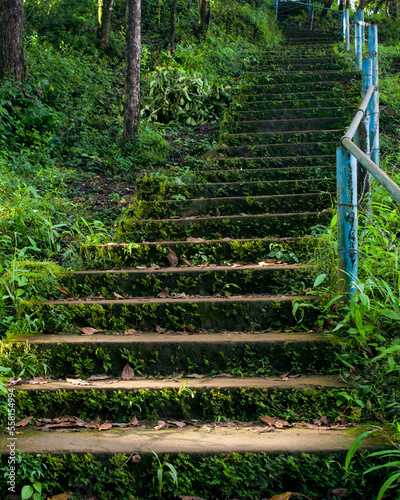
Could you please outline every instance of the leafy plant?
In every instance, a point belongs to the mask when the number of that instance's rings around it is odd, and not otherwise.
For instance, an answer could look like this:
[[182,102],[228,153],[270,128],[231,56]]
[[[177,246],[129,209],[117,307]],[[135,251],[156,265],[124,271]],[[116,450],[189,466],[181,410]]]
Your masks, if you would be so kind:
[[[153,478],[153,487],[159,498],[162,498],[163,493],[165,485],[164,475],[168,475],[171,478],[176,489],[178,488],[178,478],[176,469],[171,463],[167,462],[162,463],[159,458],[157,453],[149,448],[147,448],[155,457],[157,465],[156,477]],[[164,473],[164,466],[170,469]]]

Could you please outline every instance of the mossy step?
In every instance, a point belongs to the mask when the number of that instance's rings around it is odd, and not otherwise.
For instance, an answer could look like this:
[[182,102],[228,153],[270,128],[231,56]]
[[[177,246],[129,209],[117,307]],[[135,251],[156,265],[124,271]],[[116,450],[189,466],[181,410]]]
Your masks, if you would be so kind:
[[[319,143],[326,143],[330,142],[339,144],[340,138],[344,135],[346,124],[350,124],[348,120],[342,120],[343,126],[339,128],[335,122],[332,123],[332,130],[328,127],[325,129],[319,129],[314,119],[309,119],[313,121],[309,125],[311,129],[305,129],[301,128],[302,123],[299,119],[299,129],[284,131],[270,132],[272,131],[265,132],[243,133],[222,134],[220,139],[227,148],[238,145],[242,147],[249,146],[267,146],[278,144],[289,144],[297,143],[297,144],[314,142]],[[287,126],[293,128],[295,122],[287,121],[289,122]]]
[[287,119],[301,118],[302,119],[316,117],[326,118],[333,117],[353,116],[357,110],[356,104],[349,106],[347,102],[346,106],[334,106],[326,107],[322,106],[318,107],[302,107],[261,110],[244,110],[234,106],[233,109],[225,114],[225,120],[222,124],[222,130],[230,130],[235,127],[235,122],[226,121],[229,120],[238,120],[236,123],[245,123],[254,121],[280,119],[284,118]]
[[300,167],[331,166],[336,166],[336,155],[332,153],[333,154],[319,154],[315,155],[311,154],[307,155],[289,156],[261,157],[251,157],[239,156],[230,158],[222,157],[218,157],[210,161],[203,162],[203,166],[207,166],[208,171],[220,170],[218,169],[224,170],[228,168],[236,168],[237,170],[256,169],[270,169],[296,167]]
[[234,238],[252,238],[275,237],[303,236],[309,234],[313,225],[328,224],[332,215],[328,212],[306,212],[304,213],[270,214],[223,216],[176,219],[152,220],[139,221],[129,218],[121,218],[117,231],[117,238],[121,241],[127,242],[184,240],[189,237],[215,239],[227,237]]
[[204,170],[198,171],[199,176],[205,181],[214,183],[219,182],[232,182],[244,180],[253,181],[268,181],[301,178],[301,179],[316,178],[335,178],[336,174],[336,166],[314,166],[288,167],[263,169],[223,170]]
[[[235,102],[231,107],[237,108],[239,105],[243,108],[247,105],[252,110],[259,109],[258,106],[267,104],[272,105],[273,109],[278,108],[280,104],[285,107],[288,107],[290,101],[294,107],[301,106],[301,103],[308,102],[305,106],[308,107],[321,105],[326,107],[326,101],[333,99],[345,106],[350,102],[354,103],[360,100],[359,90],[356,86],[350,85],[345,88],[337,88],[334,93],[330,90],[314,91],[307,90],[300,92],[290,92],[286,93],[282,92],[275,94],[253,94],[242,94],[236,97]],[[320,99],[321,103],[317,103]]]
[[241,87],[267,85],[288,84],[309,83],[313,85],[320,82],[347,82],[353,79],[359,80],[360,74],[355,71],[332,71],[316,70],[312,71],[281,72],[257,73],[246,73],[242,78],[241,83]]
[[[238,267],[226,266],[205,269],[200,266],[196,266],[185,268],[167,268],[156,270],[143,270],[87,271],[74,272],[66,274],[61,281],[62,285],[75,297],[102,296],[103,298],[114,299],[116,294],[127,295],[136,297],[147,296],[155,297],[167,287],[170,294],[204,295],[208,296],[216,294],[226,295],[235,294],[250,294],[255,292],[263,294],[277,294],[292,291],[299,291],[299,282],[303,288],[312,287],[313,279],[310,275],[310,268],[297,264],[271,264],[263,266],[255,265],[246,265]],[[60,298],[64,297],[59,293]]]
[[129,243],[94,245],[83,245],[80,249],[80,256],[85,267],[91,269],[113,269],[119,267],[125,268],[129,267],[146,266],[156,265],[163,267],[169,264],[167,257],[170,248],[177,254],[180,263],[184,264],[183,257],[195,265],[204,264],[221,264],[227,262],[256,262],[267,259],[272,256],[286,262],[296,262],[303,261],[308,262],[309,258],[320,243],[318,238],[306,237],[295,237],[293,238],[229,239],[207,240],[187,241],[155,242],[151,243]]
[[222,155],[229,157],[243,157],[247,156],[249,159],[253,159],[263,157],[282,157],[301,156],[309,158],[312,155],[327,155],[331,156],[335,153],[339,143],[340,134],[338,134],[335,141],[327,142],[312,142],[269,144],[254,144],[239,146],[231,146],[223,145],[218,147],[218,151],[222,157]]
[[312,93],[322,91],[328,91],[334,94],[343,90],[348,90],[342,87],[349,85],[352,78],[346,79],[343,75],[345,74],[339,74],[336,76],[341,77],[335,80],[329,81],[318,81],[314,82],[308,81],[300,81],[289,83],[254,84],[250,85],[245,84],[240,87],[240,95],[245,95],[252,94],[258,96],[261,94],[267,95],[278,94],[307,92]]
[[[247,196],[182,200],[160,201],[145,202],[128,212],[134,214],[137,218],[154,219],[165,219],[172,215],[182,217],[187,217],[193,215],[208,216],[218,215],[225,216],[236,215],[244,213],[248,214],[300,212],[322,209],[332,206],[336,192],[327,193],[312,193],[283,195],[261,196]],[[335,184],[334,178],[331,184]]]
[[279,132],[284,132],[314,130],[329,130],[342,128],[351,123],[351,115],[345,116],[343,110],[338,117],[336,109],[336,116],[327,117],[320,115],[309,117],[303,116],[291,118],[286,116],[282,113],[281,117],[274,119],[265,119],[241,121],[226,121],[221,128],[221,140],[223,141],[227,133],[240,135],[249,134],[276,134]]
[[[191,329],[220,331],[224,330],[253,331],[271,328],[272,329],[295,327],[296,321],[292,313],[293,301],[298,299],[312,301],[309,296],[282,295],[266,296],[261,295],[243,296],[232,295],[228,298],[211,297],[193,298],[138,298],[114,300],[101,299],[95,300],[76,300],[32,302],[21,301],[19,313],[23,315],[30,313],[32,319],[38,318],[46,331],[72,333],[77,331],[77,327],[89,326],[107,331],[119,332],[131,329],[146,331],[154,331],[157,325],[170,331],[176,331],[186,325]],[[317,310],[306,310],[307,316],[303,321],[307,328],[312,328],[317,318]]]
[[134,409],[136,418],[151,423],[159,420],[192,421],[213,422],[221,418],[239,421],[259,420],[263,416],[277,417],[290,422],[306,421],[312,423],[313,419],[323,414],[334,423],[340,413],[337,401],[342,394],[353,390],[340,381],[339,377],[307,376],[287,382],[265,377],[241,378],[206,378],[198,380],[181,378],[177,380],[170,379],[158,380],[147,379],[143,380],[96,382],[78,388],[67,382],[57,381],[35,386],[25,384],[19,387],[15,397],[15,403],[18,410],[16,418],[23,418],[29,415],[35,419],[44,418],[56,418],[62,415],[73,415],[89,423],[97,418],[126,424],[133,418],[132,409]]
[[[298,332],[287,333],[280,331],[245,333],[232,331],[220,333],[179,333],[159,334],[150,332],[146,333],[133,333],[129,335],[114,335],[96,334],[88,336],[76,335],[63,335],[61,344],[59,335],[22,336],[12,341],[17,350],[19,343],[29,342],[35,349],[35,355],[46,360],[52,367],[51,375],[58,378],[78,375],[84,379],[94,374],[106,374],[119,377],[128,362],[137,375],[156,377],[160,376],[180,379],[183,374],[188,378],[193,374],[208,376],[213,376],[224,373],[234,376],[279,376],[288,372],[308,375],[325,374],[328,369],[333,373],[338,371],[335,352],[337,348],[326,334]],[[224,384],[227,379],[217,377],[218,381]],[[148,386],[157,380],[147,380]],[[195,381],[202,380],[198,376]]]
[[315,69],[318,71],[340,71],[352,69],[355,65],[345,61],[337,62],[337,57],[331,57],[331,63],[328,58],[320,58],[298,59],[294,58],[290,61],[286,58],[280,62],[276,61],[267,62],[257,64],[257,63],[250,66],[251,70],[245,72],[245,79],[252,78],[252,75],[257,76],[257,74],[263,73],[273,75],[276,73],[313,71],[311,70]]
[[[337,188],[335,180],[322,178],[320,179],[301,179],[270,181],[227,182],[219,183],[189,184],[169,184],[153,182],[148,182],[144,181],[140,183],[137,194],[139,199],[148,201],[153,200],[172,200],[178,196],[184,197],[188,199],[213,198],[221,198],[243,196],[264,196],[269,195],[274,196],[282,194],[294,194],[327,191],[333,191]],[[134,204],[133,211],[129,208],[123,211],[123,216],[131,216],[135,209]],[[176,214],[171,213],[171,216]]]

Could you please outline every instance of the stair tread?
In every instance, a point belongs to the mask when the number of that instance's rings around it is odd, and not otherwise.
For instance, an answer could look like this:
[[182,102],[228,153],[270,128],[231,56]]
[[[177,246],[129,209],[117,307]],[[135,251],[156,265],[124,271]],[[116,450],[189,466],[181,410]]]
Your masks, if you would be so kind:
[[[242,426],[236,429],[222,427],[218,428],[186,426],[180,429],[163,429],[159,430],[138,428],[130,429],[115,429],[101,433],[96,430],[87,430],[83,432],[69,431],[57,432],[25,431],[18,438],[18,449],[25,453],[50,453],[54,455],[68,453],[89,453],[102,455],[106,454],[125,453],[130,455],[134,449],[140,453],[150,453],[149,449],[159,454],[166,453],[186,453],[190,454],[248,452],[291,453],[310,452],[347,451],[353,442],[355,435],[347,436],[348,430],[327,430],[300,428],[295,427],[263,433],[253,432],[248,427]],[[380,441],[372,438],[363,443],[362,447],[380,446]],[[0,450],[2,454],[8,454],[9,450],[4,441]]]
[[157,379],[145,377],[141,379],[131,380],[123,380],[116,378],[101,381],[91,381],[84,385],[78,385],[62,380],[53,380],[49,382],[32,385],[28,383],[23,383],[18,385],[18,390],[29,391],[36,391],[81,390],[122,390],[127,391],[148,389],[149,390],[178,389],[182,387],[196,389],[211,389],[216,388],[220,389],[257,388],[277,388],[282,390],[295,388],[301,389],[326,386],[331,388],[340,387],[347,387],[348,385],[338,376],[305,375],[298,378],[290,378],[287,380],[283,380],[277,377],[215,377],[193,378],[171,378]]

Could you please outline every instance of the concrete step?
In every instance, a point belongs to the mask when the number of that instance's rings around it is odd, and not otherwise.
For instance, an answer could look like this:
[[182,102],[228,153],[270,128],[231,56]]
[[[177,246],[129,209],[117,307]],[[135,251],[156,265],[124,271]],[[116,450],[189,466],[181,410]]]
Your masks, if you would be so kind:
[[234,105],[236,110],[239,106],[243,109],[250,107],[250,110],[265,109],[269,109],[268,106],[272,109],[280,109],[280,107],[285,108],[293,106],[295,108],[318,106],[326,106],[328,101],[332,102],[332,98],[337,104],[345,106],[350,102],[357,103],[359,99],[359,88],[352,83],[338,86],[333,94],[331,90],[313,91],[306,89],[305,91],[293,93],[293,92],[286,93],[282,92],[275,94],[243,94],[239,95]]
[[296,157],[301,156],[308,159],[312,156],[333,156],[339,144],[340,134],[337,134],[337,139],[333,142],[307,142],[271,144],[256,144],[237,146],[229,146],[225,145],[219,146],[218,152],[221,156],[225,156],[230,158],[235,157],[246,157],[249,159],[257,159],[261,157]]
[[265,119],[241,121],[229,121],[222,127],[221,134],[221,140],[225,139],[226,134],[236,135],[237,134],[255,134],[260,135],[264,133],[278,135],[279,132],[306,131],[325,130],[336,130],[350,124],[352,116],[345,117],[342,111],[340,116],[328,117],[321,116],[308,117],[298,117],[290,118],[284,115],[279,118],[273,119]]
[[273,109],[261,110],[245,110],[238,107],[226,114],[224,123],[223,124],[223,130],[230,130],[234,128],[236,123],[245,123],[263,120],[290,119],[303,119],[317,117],[324,119],[334,117],[353,117],[358,108],[355,105],[351,106],[347,105],[342,107],[340,106],[320,107],[302,107]]
[[[225,170],[229,168],[240,170],[255,169],[295,168],[309,166],[313,167],[322,166],[336,166],[336,157],[334,153],[330,154],[324,154],[320,151],[319,154],[298,155],[294,156],[277,155],[273,157],[263,156],[255,157],[244,156],[228,157],[215,153],[215,158],[210,161],[204,161],[198,163],[204,168],[206,166],[209,171],[220,170]],[[223,149],[224,153],[226,153],[226,148]]]
[[353,79],[359,80],[360,76],[359,72],[355,71],[343,71],[335,70],[331,71],[314,69],[313,71],[300,71],[288,72],[280,71],[263,73],[257,72],[258,73],[252,72],[244,74],[243,77],[244,86],[251,85],[251,86],[284,84],[303,83],[308,83],[311,85],[321,82],[347,82]]

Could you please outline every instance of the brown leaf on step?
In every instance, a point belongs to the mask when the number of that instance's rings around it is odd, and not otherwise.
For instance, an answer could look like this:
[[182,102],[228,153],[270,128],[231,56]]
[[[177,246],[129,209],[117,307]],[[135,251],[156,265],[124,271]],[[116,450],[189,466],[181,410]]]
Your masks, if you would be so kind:
[[150,267],[150,269],[156,270],[161,269],[159,265],[153,264],[151,264]]
[[134,371],[129,364],[126,364],[122,371],[121,378],[125,380],[132,380],[135,376]]
[[191,378],[198,379],[205,378],[205,375],[198,374],[196,373],[192,373],[194,374],[190,374],[186,375],[186,378]]
[[45,376],[47,377],[35,377],[31,380],[27,381],[30,385],[43,384],[51,382],[51,380],[49,376]]
[[194,267],[194,265],[187,259],[182,257],[181,260],[190,267]]
[[157,325],[155,327],[155,331],[160,334],[160,333],[164,333],[165,331],[165,329]]
[[164,428],[168,428],[170,426],[164,421],[158,421],[156,426],[154,428],[155,430],[159,430]]
[[91,384],[87,381],[81,379],[77,379],[65,378],[66,382],[71,384],[74,385],[81,385],[79,386],[86,385],[84,386],[89,385]]
[[278,419],[274,424],[274,426],[278,429],[282,429],[286,427],[291,427],[291,423],[290,425],[287,421],[284,421],[280,419]]
[[136,454],[132,456],[131,461],[131,462],[135,463],[139,463],[141,460],[141,458],[139,454]]
[[91,375],[87,380],[88,382],[95,381],[111,379],[112,378],[111,376],[103,375]]
[[100,423],[100,419],[98,415],[93,421],[88,424],[88,427],[91,428],[97,428],[97,427]]
[[135,426],[139,425],[139,424],[138,420],[136,416],[134,416],[131,420],[130,422],[126,423],[123,424],[122,427]]
[[168,424],[175,426],[179,428],[182,428],[186,426],[186,423],[185,422],[177,421],[167,421]]
[[128,329],[124,331],[124,335],[130,335],[138,333],[135,329]]
[[332,489],[332,494],[340,498],[342,498],[346,496],[348,492],[348,489],[342,488],[335,488],[337,489]]
[[259,433],[275,432],[275,428],[271,426],[267,426],[269,427],[262,428]]
[[178,258],[175,252],[169,247],[168,248],[169,254],[168,252],[167,258],[171,267],[177,267],[178,263]]
[[156,295],[158,296],[157,297],[161,298],[165,298],[170,296],[170,293],[168,288],[167,287]]
[[221,374],[217,374],[213,376],[211,377],[213,378],[232,378],[233,376],[233,375],[226,373],[219,373]]
[[287,492],[282,494],[276,495],[275,495],[268,500],[289,500],[291,497],[293,493],[291,492]]
[[22,381],[20,377],[12,377],[4,384],[7,386],[12,386],[17,384],[21,382]]
[[103,332],[105,331],[101,329],[97,329],[90,327],[82,327],[84,328],[77,327],[77,329],[81,331],[83,335],[91,335],[97,333]]
[[71,298],[74,298],[74,295],[71,293],[65,288],[61,286],[58,286],[57,289],[62,293],[65,295],[66,295]]
[[108,420],[102,424],[98,427],[98,430],[101,431],[108,430],[112,428],[112,423]]
[[30,421],[32,420],[33,416],[28,416],[30,417],[26,417],[20,421],[15,424],[15,427],[23,427],[29,424]]
[[265,422],[268,426],[272,426],[275,425],[275,421],[276,422],[280,419],[277,417],[261,416],[260,419],[264,424]]
[[73,493],[71,492],[67,492],[59,494],[58,494],[49,498],[48,496],[47,500],[68,500],[71,495],[73,495]]
[[350,367],[350,373],[349,371],[350,377],[350,378],[354,380],[358,374],[357,370],[354,367]]
[[179,499],[184,500],[205,500],[205,499],[200,497],[194,496],[179,496]]
[[297,379],[301,377],[301,374],[297,374],[293,375],[289,375],[288,379],[289,378],[290,379]]
[[187,333],[194,333],[198,332],[198,330],[194,328],[195,329],[192,329],[185,324],[185,325],[182,326],[183,331]]
[[116,292],[113,292],[114,297],[117,299],[124,299],[124,297]]
[[186,240],[186,241],[191,242],[203,242],[206,241],[202,238],[199,238],[189,237]]

